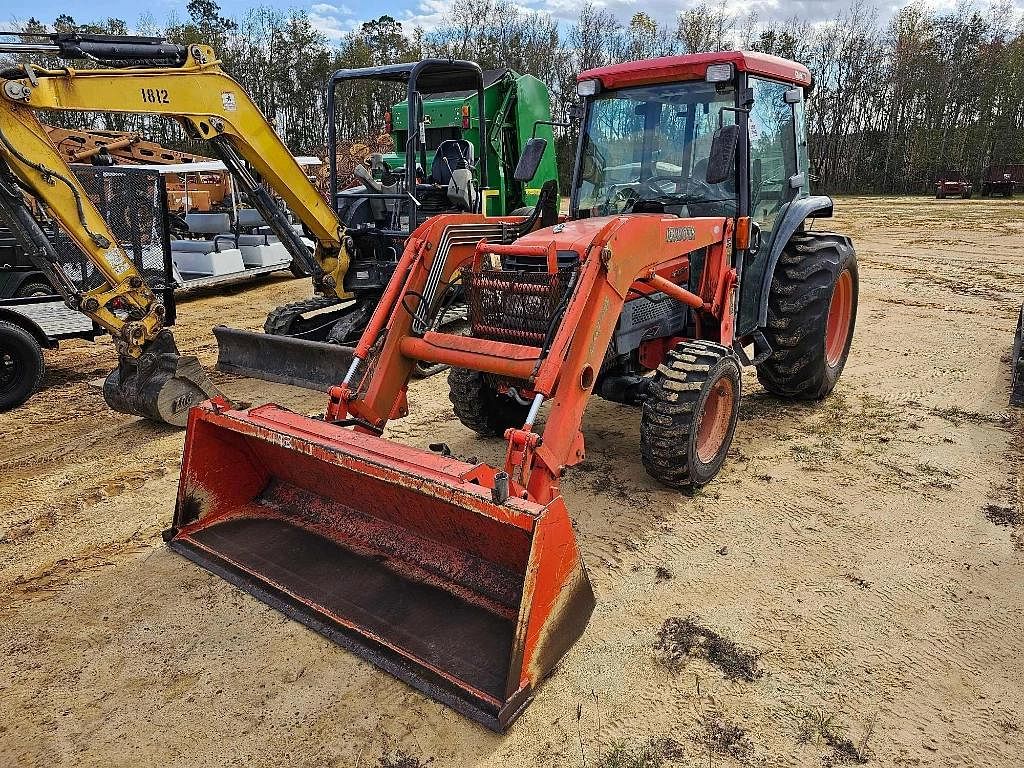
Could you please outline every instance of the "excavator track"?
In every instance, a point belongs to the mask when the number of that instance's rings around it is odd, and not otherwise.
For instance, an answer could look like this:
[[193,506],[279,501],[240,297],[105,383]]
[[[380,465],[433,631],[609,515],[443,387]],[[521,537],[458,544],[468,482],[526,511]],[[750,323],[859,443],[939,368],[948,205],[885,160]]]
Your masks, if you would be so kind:
[[277,307],[269,313],[264,324],[264,332],[273,335],[290,335],[296,320],[301,318],[303,314],[324,309],[342,303],[337,297],[316,297],[289,303]]

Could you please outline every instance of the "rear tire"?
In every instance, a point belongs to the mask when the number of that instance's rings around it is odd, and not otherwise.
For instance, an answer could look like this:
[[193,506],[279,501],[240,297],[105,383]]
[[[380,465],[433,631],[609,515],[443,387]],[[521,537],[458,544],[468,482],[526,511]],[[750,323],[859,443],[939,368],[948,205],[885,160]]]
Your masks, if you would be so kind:
[[45,365],[41,347],[33,335],[21,327],[5,321],[0,321],[0,412],[14,409],[26,402],[41,385],[45,369]]
[[487,376],[479,371],[452,367],[449,373],[449,397],[453,405],[455,414],[463,425],[483,436],[502,436],[507,428],[519,428],[523,426],[530,406],[521,404],[496,390]]
[[1018,321],[1011,357],[1011,381],[1010,406],[1024,406],[1024,356],[1021,352],[1024,352],[1024,306],[1022,306]]
[[822,232],[798,232],[793,234],[782,253],[772,278],[764,335],[773,353],[757,367],[758,378],[763,387],[776,396],[795,399],[818,400],[829,394],[839,379],[848,357],[856,319],[859,285],[856,255],[850,239],[840,234]]
[[730,448],[738,418],[741,389],[740,367],[734,353],[726,347],[707,341],[693,341],[678,344],[668,355],[653,377],[641,412],[640,433],[642,463],[648,474],[662,484],[681,489],[704,485],[718,473]]

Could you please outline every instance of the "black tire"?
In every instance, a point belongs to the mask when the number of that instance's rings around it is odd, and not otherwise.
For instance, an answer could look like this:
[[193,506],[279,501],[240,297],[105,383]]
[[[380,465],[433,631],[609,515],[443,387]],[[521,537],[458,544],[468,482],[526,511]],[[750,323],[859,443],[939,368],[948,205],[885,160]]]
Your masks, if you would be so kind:
[[936,193],[936,199],[944,199],[945,197],[945,193],[941,190]]
[[1009,401],[1011,406],[1024,406],[1024,356],[1022,352],[1024,348],[1024,306],[1022,306],[1018,319],[1017,329],[1015,334],[1011,357],[1011,388]]
[[529,410],[529,405],[523,405],[500,393],[495,389],[487,375],[477,371],[452,367],[449,373],[449,397],[453,405],[455,414],[463,425],[483,436],[500,436],[510,427],[518,428],[523,426]]
[[28,298],[58,295],[58,292],[48,282],[39,280],[33,280],[27,282],[20,287],[15,294],[15,298]]
[[971,199],[972,193],[970,190],[965,190],[962,194],[962,199]]
[[[795,399],[816,400],[827,396],[837,383],[848,357],[856,320],[859,285],[856,256],[852,243],[846,236],[825,232],[795,232],[784,249],[774,271],[769,296],[765,338],[773,353],[757,367],[758,378],[763,387],[776,396]],[[846,295],[850,320],[840,326],[846,329],[845,341],[832,336],[833,346],[829,348],[828,324],[834,297],[838,300]],[[841,278],[848,274],[850,283],[844,283],[849,292],[838,288]]]
[[[741,389],[740,366],[734,353],[726,347],[707,341],[678,343],[655,373],[641,411],[640,436],[642,463],[648,474],[662,484],[681,489],[704,485],[718,473],[730,448],[738,418]],[[707,433],[703,429],[706,416],[712,420],[707,423]],[[732,402],[720,399],[729,396]],[[709,410],[709,401],[716,404]]]
[[534,209],[532,206],[525,206],[514,210],[508,215],[513,216],[528,216],[532,214]]
[[41,385],[45,369],[44,361],[41,347],[33,335],[21,327],[5,321],[0,321],[0,412],[14,409],[26,402]]

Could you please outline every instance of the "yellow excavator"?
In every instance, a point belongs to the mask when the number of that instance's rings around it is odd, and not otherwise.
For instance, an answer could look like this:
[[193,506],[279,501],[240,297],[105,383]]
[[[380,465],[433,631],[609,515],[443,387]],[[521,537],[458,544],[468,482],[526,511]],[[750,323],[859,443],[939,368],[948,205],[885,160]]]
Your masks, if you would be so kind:
[[[83,312],[111,334],[119,355],[118,367],[104,382],[104,398],[113,409],[184,427],[190,407],[219,394],[195,357],[180,355],[171,331],[164,326],[165,309],[120,246],[36,115],[39,110],[153,114],[175,118],[192,138],[205,140],[291,255],[312,278],[315,292],[343,300],[351,298],[342,285],[349,262],[350,246],[343,226],[251,99],[224,71],[210,46],[171,44],[159,38],[71,34],[35,35],[38,41],[0,42],[0,53],[41,54],[64,61],[89,60],[102,66],[94,69],[46,68],[30,63],[0,70],[0,216],[73,309]],[[32,215],[23,192],[43,203],[103,277],[102,285],[84,291],[63,272],[53,246]],[[278,203],[252,172],[281,197],[316,244],[312,255]]]

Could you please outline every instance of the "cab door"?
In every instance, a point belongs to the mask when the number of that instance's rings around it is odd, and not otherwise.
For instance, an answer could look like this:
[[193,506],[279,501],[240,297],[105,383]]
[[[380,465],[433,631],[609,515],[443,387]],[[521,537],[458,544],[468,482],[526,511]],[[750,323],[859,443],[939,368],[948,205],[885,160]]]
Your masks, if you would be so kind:
[[750,195],[749,214],[761,229],[761,246],[756,253],[746,254],[740,289],[737,335],[746,335],[756,329],[759,296],[776,227],[785,206],[793,200],[809,194],[807,167],[808,163],[803,114],[802,92],[792,85],[750,75],[747,82],[754,99],[746,122],[749,142],[748,172]]

